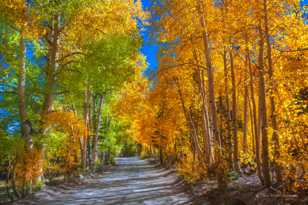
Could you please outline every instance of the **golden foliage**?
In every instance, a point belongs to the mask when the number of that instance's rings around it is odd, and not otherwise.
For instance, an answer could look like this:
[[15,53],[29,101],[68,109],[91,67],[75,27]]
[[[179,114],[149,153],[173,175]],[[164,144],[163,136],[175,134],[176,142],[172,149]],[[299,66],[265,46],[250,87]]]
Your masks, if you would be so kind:
[[37,148],[32,148],[34,149],[25,149],[21,152],[19,154],[16,158],[15,167],[14,166],[15,178],[15,182],[17,187],[20,187],[25,186],[30,184],[35,184],[38,177],[42,176],[43,172],[43,154],[42,150]]
[[[157,26],[162,31],[158,39],[165,44],[160,51],[159,66],[156,77],[153,81],[147,82],[143,79],[137,79],[126,86],[122,91],[118,106],[119,115],[131,123],[131,133],[138,143],[143,144],[148,147],[162,148],[164,155],[177,157],[177,169],[188,179],[193,181],[202,178],[212,167],[225,175],[234,169],[233,165],[235,144],[239,147],[238,153],[240,166],[255,170],[257,165],[256,160],[256,139],[262,138],[258,129],[260,118],[261,108],[259,107],[261,100],[259,76],[264,74],[267,116],[267,136],[269,143],[268,149],[270,153],[270,166],[274,167],[275,161],[281,169],[283,180],[288,181],[287,190],[307,189],[307,127],[307,63],[307,27],[295,11],[299,10],[298,1],[290,1],[290,8],[286,8],[285,4],[278,0],[270,1],[265,1],[266,10],[263,3],[246,1],[232,1],[216,3],[212,1],[194,0],[172,0],[164,3],[164,8],[158,7],[153,11],[162,16]],[[211,124],[203,123],[205,117],[212,118],[205,110],[210,108],[208,61],[206,56],[209,55],[213,69],[216,111],[219,136],[219,141],[207,142],[206,131],[212,129]],[[260,32],[263,37],[268,35],[269,47],[265,41],[262,56],[264,73],[260,73],[259,64]],[[214,159],[210,166],[205,160],[205,152],[207,143],[213,148],[210,158]],[[272,98],[275,104],[274,113],[277,123],[276,131],[272,122]],[[274,133],[278,133],[279,144],[272,137]],[[271,180],[278,180],[273,171],[267,170],[272,173]],[[207,50],[204,42],[207,37],[210,44]],[[234,79],[231,75],[231,62],[234,67]],[[228,128],[231,117],[235,119],[233,125]],[[235,100],[236,115],[232,116],[234,111],[232,105]],[[234,127],[238,128],[235,142],[234,137]],[[246,133],[244,141],[244,122],[246,118]],[[268,150],[261,147],[260,156]],[[245,111],[245,91],[248,97]],[[203,16],[205,26],[200,24]],[[265,24],[269,29],[268,33],[265,32]],[[303,99],[298,99],[300,92]],[[265,10],[267,15],[267,22],[265,18]],[[257,166],[263,166],[263,161]],[[271,65],[273,72],[269,72]],[[223,157],[217,159],[218,154]],[[208,170],[201,167],[208,166]]]
[[77,118],[75,114],[72,112],[51,112],[46,115],[44,121],[45,119],[45,127],[53,126],[59,129],[68,134],[72,137],[78,139],[84,136],[88,136],[88,131],[83,121]]
[[[72,174],[77,171],[77,169],[80,164],[80,155],[81,141],[83,137],[88,137],[88,130],[83,121],[77,118],[73,112],[51,112],[45,116],[45,122],[44,126],[47,128],[53,127],[53,128],[66,134],[67,136],[63,143],[65,143],[61,147],[56,156],[50,156],[55,157],[63,160],[63,162],[50,168],[58,172],[68,174]],[[56,159],[50,158],[51,161]]]

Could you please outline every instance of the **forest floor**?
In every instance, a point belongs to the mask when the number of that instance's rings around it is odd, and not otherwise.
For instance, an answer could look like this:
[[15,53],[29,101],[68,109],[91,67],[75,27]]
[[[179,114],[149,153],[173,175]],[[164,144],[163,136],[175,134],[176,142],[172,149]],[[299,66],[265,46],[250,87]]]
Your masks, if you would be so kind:
[[96,174],[90,175],[69,183],[58,183],[54,185],[45,186],[43,189],[24,199],[13,203],[13,205],[117,205],[304,205],[308,204],[307,196],[299,196],[295,194],[283,195],[269,189],[263,187],[260,183],[256,175],[246,176],[242,176],[236,180],[230,182],[225,191],[217,190],[217,185],[216,181],[205,181],[193,185],[189,185],[176,175],[175,170],[163,168],[150,159],[146,160],[142,160],[137,157],[129,158],[116,158],[116,165],[109,168]]
[[258,176],[255,174],[248,175],[242,174],[238,179],[230,181],[224,191],[217,189],[217,180],[209,180],[197,183],[192,186],[192,193],[194,193],[194,204],[201,204],[205,202],[209,205],[308,205],[308,193],[303,192],[293,193],[282,193],[279,189],[270,187],[270,188],[263,186],[260,181]]
[[116,158],[116,165],[99,175],[95,175],[84,178],[80,183],[67,184],[63,184],[55,186],[46,186],[40,191],[25,199],[14,203],[17,205],[28,205],[33,204],[42,205],[93,205],[97,204],[104,205],[172,205],[191,204],[192,195],[186,192],[187,188],[184,182],[175,174],[175,170],[169,170],[162,168],[156,164],[151,163],[147,160],[141,160],[136,157],[130,158]]

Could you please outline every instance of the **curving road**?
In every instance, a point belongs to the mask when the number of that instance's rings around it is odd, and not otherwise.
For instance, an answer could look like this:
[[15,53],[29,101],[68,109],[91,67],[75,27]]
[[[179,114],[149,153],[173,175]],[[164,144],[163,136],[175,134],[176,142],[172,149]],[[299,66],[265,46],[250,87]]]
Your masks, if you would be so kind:
[[30,199],[20,201],[14,204],[21,204],[25,205],[29,204],[46,205],[172,205],[191,204],[191,198],[189,194],[185,192],[185,184],[175,175],[174,171],[167,170],[150,163],[146,160],[142,160],[136,157],[130,158],[116,158],[117,165],[107,172],[100,176],[85,180],[87,182],[77,186],[48,187],[37,193]]

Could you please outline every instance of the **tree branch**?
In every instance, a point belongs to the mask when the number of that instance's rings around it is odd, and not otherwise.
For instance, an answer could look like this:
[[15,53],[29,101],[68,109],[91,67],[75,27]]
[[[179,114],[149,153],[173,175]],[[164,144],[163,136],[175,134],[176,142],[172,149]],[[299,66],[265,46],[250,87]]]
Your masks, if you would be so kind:
[[73,52],[66,55],[57,60],[57,62],[61,62],[70,57],[77,55],[84,55],[85,57],[85,53],[84,53],[80,51],[75,51],[77,52]]
[[282,50],[278,48],[275,49],[281,52],[299,52],[308,51],[308,47],[303,47],[305,48],[300,48],[293,50]]

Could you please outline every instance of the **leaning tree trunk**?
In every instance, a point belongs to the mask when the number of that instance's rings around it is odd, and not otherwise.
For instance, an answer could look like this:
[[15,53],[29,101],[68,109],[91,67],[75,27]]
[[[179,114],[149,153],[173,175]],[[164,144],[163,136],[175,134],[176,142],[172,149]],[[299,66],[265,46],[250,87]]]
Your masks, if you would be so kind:
[[173,80],[177,88],[177,90],[183,113],[184,114],[187,126],[189,128],[189,132],[191,147],[192,151],[194,155],[194,159],[195,159],[195,155],[197,152],[198,156],[201,156],[201,148],[198,141],[198,132],[192,116],[191,110],[187,109],[185,104],[183,96],[179,83],[178,83],[176,78],[173,78]]
[[210,140],[212,135],[209,123],[209,119],[207,106],[206,104],[207,100],[206,97],[206,93],[204,79],[204,75],[203,68],[200,67],[198,57],[195,48],[193,50],[193,55],[197,65],[197,70],[196,68],[197,76],[197,81],[198,87],[202,102],[201,108],[202,116],[202,125],[203,131],[204,147],[205,161],[208,167],[207,167],[208,169],[211,162],[211,154],[211,142]]
[[173,79],[175,84],[176,84],[180,102],[181,104],[182,110],[184,114],[187,125],[187,126],[189,129],[190,138],[192,146],[192,150],[194,154],[197,151],[199,155],[201,153],[201,149],[198,143],[197,137],[198,139],[198,133],[196,129],[196,127],[193,121],[192,115],[190,110],[187,109],[185,104],[182,92],[180,87],[179,84],[176,79]]

